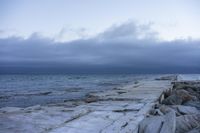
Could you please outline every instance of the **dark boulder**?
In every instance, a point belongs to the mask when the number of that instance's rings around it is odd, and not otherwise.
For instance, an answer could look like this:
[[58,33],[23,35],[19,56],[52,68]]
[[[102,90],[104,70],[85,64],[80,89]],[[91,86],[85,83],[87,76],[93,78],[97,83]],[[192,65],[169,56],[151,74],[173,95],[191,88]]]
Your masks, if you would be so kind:
[[196,100],[196,97],[189,94],[189,92],[184,90],[174,90],[172,93],[172,94],[162,101],[163,104],[170,105],[180,105],[188,101],[192,100]]
[[189,92],[185,90],[176,90],[175,93],[176,95],[181,97],[183,103],[188,101],[191,100],[196,100],[196,97],[189,94]]
[[178,105],[182,104],[183,101],[182,101],[181,97],[176,95],[177,94],[173,94],[171,95],[162,101],[162,104],[169,105]]
[[191,130],[200,126],[200,114],[195,114],[197,115],[183,115],[176,118],[176,133],[182,133],[189,132]]
[[88,94],[87,96],[86,94],[86,97],[84,101],[87,103],[96,102],[100,99],[98,98],[100,97],[92,95]]

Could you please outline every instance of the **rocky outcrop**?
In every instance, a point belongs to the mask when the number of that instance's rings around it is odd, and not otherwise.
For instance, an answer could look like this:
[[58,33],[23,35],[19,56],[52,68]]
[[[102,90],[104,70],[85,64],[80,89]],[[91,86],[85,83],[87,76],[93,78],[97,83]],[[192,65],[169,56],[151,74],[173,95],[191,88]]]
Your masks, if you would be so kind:
[[168,112],[166,115],[162,116],[159,116],[149,117],[145,119],[140,123],[139,128],[139,133],[174,133],[175,131],[176,126],[176,122],[175,118],[176,120],[175,112],[173,111]]
[[159,102],[161,103],[156,104],[150,112],[149,117],[145,118],[140,124],[139,127],[139,133],[196,133],[200,131],[200,96],[199,98],[200,92],[200,82],[189,82],[183,81],[185,82],[174,82],[173,89],[171,90],[165,91],[160,97]]
[[176,129],[176,133],[180,133],[189,132],[189,131],[194,129],[195,128],[199,127],[200,125],[200,114],[194,114],[192,115],[182,115],[176,118],[176,126],[177,124]]
[[196,100],[197,98],[196,96],[190,95],[191,94],[187,91],[183,89],[179,89],[181,90],[176,90],[172,91],[170,95],[165,99],[162,101],[162,104],[171,105],[180,105],[188,101],[192,100]]

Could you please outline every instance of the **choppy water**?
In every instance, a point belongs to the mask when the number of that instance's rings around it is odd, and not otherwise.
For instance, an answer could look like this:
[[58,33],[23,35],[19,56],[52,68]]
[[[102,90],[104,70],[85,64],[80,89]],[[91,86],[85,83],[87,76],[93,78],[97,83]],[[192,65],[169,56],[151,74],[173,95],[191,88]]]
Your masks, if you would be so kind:
[[43,104],[62,102],[65,100],[80,99],[84,98],[87,93],[97,91],[101,91],[125,85],[125,84],[129,84],[138,80],[149,80],[155,78],[155,75],[0,75],[0,107],[10,106],[25,107],[34,105],[38,104],[45,105]]

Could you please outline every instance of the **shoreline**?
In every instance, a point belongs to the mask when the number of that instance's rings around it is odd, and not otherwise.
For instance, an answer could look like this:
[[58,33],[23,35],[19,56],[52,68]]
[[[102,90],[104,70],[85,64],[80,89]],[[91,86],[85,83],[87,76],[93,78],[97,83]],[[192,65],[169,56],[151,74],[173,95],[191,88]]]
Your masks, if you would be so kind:
[[101,132],[107,133],[108,132],[137,132],[139,123],[149,115],[149,112],[156,103],[163,92],[173,87],[171,83],[174,81],[174,76],[169,78],[169,76],[164,79],[160,79],[149,81],[139,81],[121,88],[115,88],[111,90],[96,93],[92,93],[88,94],[86,100],[74,101],[67,101],[63,103],[51,104],[44,106],[39,106],[39,105],[26,108],[15,108],[9,107],[0,109],[0,123],[2,126],[0,132],[19,132],[36,133],[40,132],[43,133],[47,132],[56,133],[68,132],[83,133],[92,132],[96,133]]
[[[12,75],[10,76],[1,76],[0,85],[0,107],[20,107],[24,108],[36,105],[44,105],[63,102],[69,100],[83,100],[85,97],[85,95],[91,92],[97,92],[106,90],[111,89],[117,87],[121,87],[131,83],[136,80],[141,79],[145,79],[147,75],[136,76],[138,75],[94,75],[47,75],[39,75],[41,76],[35,75]],[[152,76],[147,76],[148,78]]]
[[167,90],[162,93],[157,103],[152,108],[149,112],[149,113],[139,125],[139,129],[138,133],[152,133],[150,132],[157,133],[199,133],[200,131],[200,83],[199,78],[195,81],[194,78],[190,78],[186,77],[186,79],[182,78],[172,82],[173,87],[172,88]]

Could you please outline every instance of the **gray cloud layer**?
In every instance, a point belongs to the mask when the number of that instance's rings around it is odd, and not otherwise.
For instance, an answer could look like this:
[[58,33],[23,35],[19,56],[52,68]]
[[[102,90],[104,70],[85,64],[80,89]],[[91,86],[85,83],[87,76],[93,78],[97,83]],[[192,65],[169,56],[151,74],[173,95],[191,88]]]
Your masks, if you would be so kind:
[[152,31],[150,25],[137,25],[132,22],[128,22],[121,25],[115,25],[111,27],[104,32],[92,38],[84,40],[79,39],[75,41],[62,43],[60,42],[55,42],[48,38],[43,38],[34,33],[30,38],[25,40],[17,37],[12,37],[4,39],[0,39],[0,64],[1,68],[6,67],[23,66],[27,66],[31,67],[35,66],[39,67],[40,66],[50,67],[55,66],[67,68],[72,67],[79,69],[81,69],[81,67],[85,67],[89,69],[102,68],[118,68],[116,71],[126,69],[126,71],[138,72],[142,71],[144,72],[151,73],[151,71],[156,72],[200,72],[200,41],[188,40],[160,41],[156,38],[157,33]]

